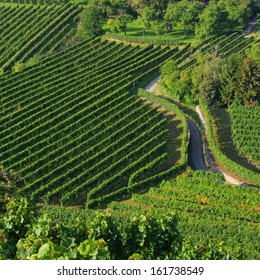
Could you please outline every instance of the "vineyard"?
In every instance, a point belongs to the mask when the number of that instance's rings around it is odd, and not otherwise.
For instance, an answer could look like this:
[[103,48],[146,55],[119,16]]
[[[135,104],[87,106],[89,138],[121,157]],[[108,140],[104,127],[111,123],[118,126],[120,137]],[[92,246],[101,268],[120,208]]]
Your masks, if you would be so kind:
[[238,150],[239,154],[247,158],[252,164],[256,165],[259,170],[260,166],[260,152],[259,148],[260,130],[260,125],[259,116],[260,112],[259,107],[239,106],[235,105],[230,106],[229,111],[230,116],[232,125],[232,134],[233,140]]
[[3,72],[10,71],[16,62],[24,63],[37,54],[38,55],[42,55],[59,50],[62,46],[68,42],[68,39],[72,37],[75,32],[75,26],[81,9],[74,5],[51,6],[21,5],[12,7],[0,6],[0,13],[0,71]]
[[40,5],[57,5],[71,2],[68,0],[2,0],[2,2],[7,3],[12,3],[23,4]]
[[164,163],[167,159],[166,140],[168,131],[165,126],[166,120],[162,114],[144,104],[129,92],[146,72],[152,72],[162,62],[171,57],[182,57],[183,50],[148,46],[143,48],[103,41],[97,38],[88,40],[67,50],[43,60],[35,67],[30,68],[20,73],[3,76],[0,81],[1,87],[1,136],[0,160],[6,168],[16,170],[23,177],[25,184],[20,191],[25,194],[30,193],[31,199],[57,202],[61,199],[62,203],[70,203],[85,202],[88,198],[88,205],[102,202],[102,197],[107,200],[130,193],[134,188],[138,190],[138,183],[153,175],[157,172],[165,171]]
[[163,213],[170,209],[176,213],[179,218],[178,224],[178,228],[183,236],[188,236],[194,245],[201,242],[206,248],[209,243],[218,244],[222,241],[228,247],[231,257],[246,259],[259,259],[260,248],[256,241],[260,238],[259,231],[259,208],[258,189],[236,187],[232,188],[224,183],[222,175],[201,171],[196,171],[186,176],[178,176],[175,181],[162,181],[160,188],[152,188],[146,195],[134,194],[132,199],[121,203],[112,203],[110,206],[118,215],[127,216],[129,212],[133,213],[137,213],[149,211]]
[[189,52],[189,59],[185,61],[179,65],[179,69],[183,70],[188,68],[197,64],[197,54],[204,55],[208,53],[216,53],[223,57],[233,54],[240,53],[250,47],[255,41],[253,38],[244,38],[244,36],[235,32],[229,35],[215,36],[205,40],[200,44],[195,47],[191,48]]
[[[201,10],[190,25],[191,30],[178,29],[182,18],[165,20],[166,10],[172,8],[172,17],[181,1],[155,1],[161,9],[157,11],[136,8],[132,1],[90,1],[90,6],[85,3],[74,4],[66,0],[0,0],[0,237],[0,259],[256,259],[260,258],[260,229],[259,211],[260,162],[259,143],[260,135],[258,73],[259,38],[242,34],[242,20],[238,28],[225,0],[217,10],[218,0],[207,5],[199,4]],[[222,11],[226,21],[224,30],[219,30],[224,24],[208,28],[202,12],[214,8],[211,12]],[[226,174],[240,182],[240,186],[229,185],[225,182]],[[149,35],[149,27],[158,32],[158,37]],[[138,29],[126,28],[132,20]],[[112,25],[116,33],[105,33]],[[193,5],[193,1],[183,1],[184,5]],[[243,24],[249,15],[243,13]],[[141,30],[140,36],[134,35],[136,30]],[[144,90],[152,84],[151,92]],[[164,27],[165,37],[159,34]],[[183,30],[186,38],[180,39]]]

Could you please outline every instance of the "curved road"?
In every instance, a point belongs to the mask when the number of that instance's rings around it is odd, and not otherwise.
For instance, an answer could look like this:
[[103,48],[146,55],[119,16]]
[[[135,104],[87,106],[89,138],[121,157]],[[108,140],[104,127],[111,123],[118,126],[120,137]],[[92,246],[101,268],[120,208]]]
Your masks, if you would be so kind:
[[[190,133],[189,154],[188,156],[194,168],[198,170],[208,170],[208,169],[205,163],[204,158],[202,144],[202,140],[200,132],[197,126],[193,121],[188,118],[187,117],[188,126]],[[159,77],[157,77],[148,84],[145,88],[145,90],[150,91],[148,92],[154,93],[156,85],[159,81]],[[163,96],[160,97],[167,99],[167,101],[171,102],[173,101]]]
[[[206,165],[204,159],[203,149],[202,144],[202,138],[200,132],[200,131],[197,126],[191,119],[187,118],[188,126],[190,133],[189,153],[188,154],[189,159],[192,163],[194,169],[207,171],[209,170]],[[235,185],[245,185],[244,183],[238,180],[231,175],[228,174],[221,170],[218,171],[223,174],[225,178],[226,182]],[[159,77],[157,77],[146,86],[145,89],[146,90],[154,94],[156,85],[159,79]],[[202,112],[196,110],[199,115],[202,122],[205,123],[205,122],[201,113]],[[161,96],[161,97],[166,99],[171,102],[171,100],[162,95]],[[216,168],[216,167],[213,162],[214,167]]]
[[203,153],[202,140],[200,132],[197,126],[193,121],[188,118],[187,117],[188,126],[190,133],[190,141],[189,146],[190,150],[189,155],[189,159],[191,160],[193,167],[197,170],[208,170],[208,169],[205,163]]

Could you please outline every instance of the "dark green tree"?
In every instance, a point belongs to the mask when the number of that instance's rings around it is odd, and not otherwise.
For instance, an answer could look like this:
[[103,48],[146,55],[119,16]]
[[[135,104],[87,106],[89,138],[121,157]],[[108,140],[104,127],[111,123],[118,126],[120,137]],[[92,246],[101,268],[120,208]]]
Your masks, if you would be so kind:
[[103,33],[102,27],[103,16],[99,9],[95,6],[87,6],[87,8],[83,10],[83,11],[80,16],[80,20],[78,28],[78,31],[81,38],[87,38],[93,36],[97,36]]
[[153,7],[149,6],[146,6],[142,11],[138,19],[141,24],[142,24],[143,28],[143,36],[144,36],[147,29],[148,28],[151,26],[151,22],[152,20],[155,16],[156,12]]
[[221,57],[217,56],[214,54],[210,54],[200,58],[199,57],[198,66],[194,67],[191,73],[193,87],[192,91],[198,96],[204,100],[208,105],[213,106],[219,104],[220,100],[220,77],[221,69],[223,61],[222,61]]
[[116,19],[112,21],[112,32],[116,33],[123,32],[126,36],[127,24],[133,19],[131,15],[125,14],[121,14],[123,15],[119,15]]
[[199,22],[195,29],[196,35],[201,38],[206,37],[210,35],[216,34],[218,32],[224,32],[227,25],[226,19],[227,17],[227,12],[220,7],[217,2],[213,1],[210,1],[209,5],[207,6],[199,16]]
[[239,28],[244,27],[244,25],[248,22],[252,12],[251,11],[249,6],[251,1],[247,0],[220,0],[218,4],[219,7],[221,7],[221,10],[225,10],[227,12],[227,16],[226,21],[228,23],[227,27],[231,30],[235,28]]
[[161,68],[161,79],[160,84],[164,87],[165,91],[168,96],[176,101],[184,101],[189,102],[191,99],[191,92],[192,84],[190,72],[189,70],[182,70],[184,71],[179,70],[175,61],[171,60],[168,60]]
[[259,68],[257,65],[256,61],[251,57],[247,55],[243,59],[241,66],[239,67],[237,71],[237,75],[238,85],[236,93],[236,98],[243,101],[246,105],[248,103],[253,99],[259,99],[260,97],[260,90],[259,92],[260,85],[260,81]]
[[196,1],[190,2],[188,0],[184,0],[176,3],[170,3],[167,8],[165,14],[164,18],[167,24],[168,28],[168,30],[172,30],[173,26],[179,24],[182,26],[185,35],[191,31],[192,31],[196,28],[195,27],[199,20],[198,16],[202,13],[204,6],[202,3]]
[[235,96],[237,89],[238,82],[236,73],[240,66],[242,62],[242,57],[238,55],[232,55],[228,57],[227,57],[224,62],[222,66],[220,78],[221,88],[220,86],[221,98],[223,104],[229,106],[232,101],[234,101]]
[[164,15],[164,20],[165,20],[167,25],[167,29],[168,31],[172,31],[174,26],[179,22],[180,16],[179,12],[177,8],[177,4],[175,3],[170,3],[167,7],[166,11]]

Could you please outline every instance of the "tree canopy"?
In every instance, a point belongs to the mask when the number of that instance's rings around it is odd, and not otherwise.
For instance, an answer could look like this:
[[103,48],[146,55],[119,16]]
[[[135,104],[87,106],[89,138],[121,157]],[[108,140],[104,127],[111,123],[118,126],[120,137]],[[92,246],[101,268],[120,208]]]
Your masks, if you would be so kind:
[[102,34],[102,23],[103,17],[99,9],[95,6],[91,6],[91,5],[86,7],[83,11],[80,16],[80,20],[78,28],[79,33],[81,37],[86,38],[93,36],[96,36]]
[[260,100],[260,94],[259,90],[260,86],[259,67],[259,56],[257,56],[257,52],[259,52],[259,44],[257,49],[254,43],[246,54],[234,54],[227,57],[220,57],[217,51],[213,53],[199,56],[197,59],[197,65],[192,68],[188,68],[181,71],[173,61],[169,61],[161,67],[161,83],[170,97],[178,101],[185,101],[196,102],[198,98],[202,98],[211,106],[229,106],[231,103],[236,102],[244,104],[248,104],[254,100]]

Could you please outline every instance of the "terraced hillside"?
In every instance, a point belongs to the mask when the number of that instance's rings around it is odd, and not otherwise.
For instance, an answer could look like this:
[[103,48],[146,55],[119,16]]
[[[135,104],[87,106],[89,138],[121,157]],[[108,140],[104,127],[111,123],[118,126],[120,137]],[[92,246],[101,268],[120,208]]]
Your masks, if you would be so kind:
[[196,65],[197,61],[197,54],[215,53],[223,57],[242,52],[248,48],[255,42],[254,38],[246,38],[242,35],[235,32],[233,34],[227,35],[212,37],[203,41],[202,43],[190,50],[190,57],[178,66],[182,70],[187,69],[188,67]]
[[153,71],[163,62],[170,57],[181,57],[183,52],[174,49],[149,46],[142,48],[105,41],[96,38],[88,40],[41,61],[38,65],[27,69],[19,73],[2,76],[0,80],[0,92],[1,102],[0,161],[8,170],[13,169],[20,173],[24,179],[26,185],[21,188],[21,192],[28,194],[35,200],[59,201],[60,199],[65,203],[71,203],[84,202],[88,196],[89,205],[92,200],[100,202],[104,199],[115,198],[139,188],[138,182],[165,170],[164,164],[167,160],[166,141],[168,130],[165,126],[166,120],[155,108],[150,108],[129,92],[144,75]]
[[0,2],[9,3],[25,4],[38,5],[54,5],[68,3],[71,1],[67,0],[63,0],[65,1],[59,0],[1,0]]
[[192,250],[198,250],[198,255],[193,255],[194,259],[199,259],[204,255],[203,248],[215,248],[222,245],[229,254],[231,258],[248,259],[259,259],[259,254],[260,250],[259,243],[260,233],[259,228],[260,224],[259,215],[259,197],[257,188],[232,187],[224,183],[224,179],[221,175],[203,171],[194,171],[187,176],[178,176],[175,181],[163,181],[159,188],[151,188],[149,192],[145,194],[134,194],[131,200],[125,201],[121,203],[112,203],[109,207],[118,212],[118,216],[128,216],[128,212],[135,213],[141,213],[151,211],[155,215],[158,213],[166,213],[170,211],[178,215],[178,228],[183,236],[189,236],[190,244],[200,244],[198,248],[193,247]]
[[260,152],[259,148],[260,130],[260,121],[259,117],[260,113],[260,109],[259,106],[252,107],[238,106],[235,104],[229,107],[229,112],[231,120],[232,134],[233,141],[238,149],[239,154],[245,157],[253,164],[259,169],[260,167]]
[[0,71],[5,72],[12,69],[16,62],[20,62],[23,63],[37,54],[45,54],[56,50],[62,46],[75,32],[75,23],[77,22],[79,14],[82,10],[78,6],[66,4],[68,5],[61,5],[45,6],[33,5],[1,6],[0,9]]

